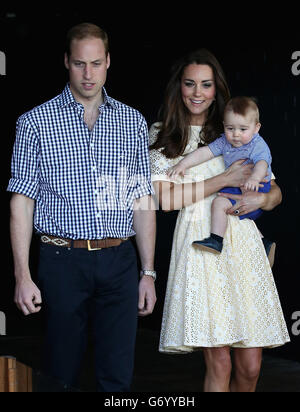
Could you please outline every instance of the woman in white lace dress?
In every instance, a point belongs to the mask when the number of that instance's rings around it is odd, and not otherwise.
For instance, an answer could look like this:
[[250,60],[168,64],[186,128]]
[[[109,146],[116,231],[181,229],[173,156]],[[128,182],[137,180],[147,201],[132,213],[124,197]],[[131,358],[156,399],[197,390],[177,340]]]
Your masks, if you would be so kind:
[[[152,180],[163,211],[180,210],[175,227],[163,317],[159,351],[169,353],[189,353],[203,348],[207,369],[204,390],[214,392],[238,391],[245,392],[255,391],[260,372],[263,348],[272,348],[290,341],[269,262],[254,221],[246,219],[240,221],[239,216],[258,209],[271,210],[281,202],[281,192],[273,179],[270,194],[251,192],[234,199],[238,202],[230,211],[228,227],[224,240],[224,249],[220,256],[199,250],[192,245],[194,240],[208,237],[210,233],[210,216],[211,204],[220,189],[227,186],[240,187],[250,173],[250,167],[238,162],[225,172],[223,158],[219,157],[189,170],[184,178],[171,179],[167,175],[168,169],[173,166],[185,155],[193,151],[200,145],[205,145],[216,139],[223,131],[222,118],[224,106],[230,95],[222,69],[213,55],[202,49],[184,58],[176,66],[166,91],[166,96],[162,111],[162,122],[154,124],[150,130]],[[231,348],[234,352],[235,371],[232,377]]]

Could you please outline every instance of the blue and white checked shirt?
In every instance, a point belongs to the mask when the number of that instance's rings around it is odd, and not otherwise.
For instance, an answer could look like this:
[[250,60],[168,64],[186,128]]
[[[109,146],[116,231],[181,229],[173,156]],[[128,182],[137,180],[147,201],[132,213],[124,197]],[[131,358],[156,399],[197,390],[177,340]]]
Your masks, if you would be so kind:
[[149,142],[147,125],[143,116],[136,110],[109,97],[103,88],[104,103],[99,107],[100,116],[91,132],[84,121],[84,107],[76,101],[67,85],[62,94],[24,114],[17,120],[17,128],[12,160],[12,175],[7,190],[24,195],[35,200],[34,227],[37,232],[72,239],[95,239],[129,237],[135,235],[133,228],[133,204],[135,199],[154,193],[152,188],[149,160]]

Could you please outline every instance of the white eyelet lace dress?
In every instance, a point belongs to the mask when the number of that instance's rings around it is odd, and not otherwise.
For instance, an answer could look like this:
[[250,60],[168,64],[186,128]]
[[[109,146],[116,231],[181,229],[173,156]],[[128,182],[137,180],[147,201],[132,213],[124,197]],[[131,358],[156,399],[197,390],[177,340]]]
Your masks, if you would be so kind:
[[[270,348],[283,345],[290,340],[273,276],[259,232],[254,221],[248,219],[242,220],[234,216],[228,217],[228,227],[224,240],[223,252],[218,256],[208,252],[204,252],[192,246],[192,241],[204,239],[210,235],[211,204],[216,195],[212,195],[202,201],[182,209],[179,213],[175,227],[163,316],[159,351],[171,353],[186,353],[206,347],[218,347],[229,346],[238,348],[261,347]],[[168,159],[158,150],[151,150],[150,156],[153,181],[169,181],[177,184],[181,181],[167,178],[166,171],[183,157]],[[224,172],[224,164],[222,156],[188,170],[187,181],[202,181]],[[200,140],[201,126],[191,126],[189,143],[184,154],[189,153],[197,148]],[[154,143],[158,132],[157,123],[150,128],[150,144]]]

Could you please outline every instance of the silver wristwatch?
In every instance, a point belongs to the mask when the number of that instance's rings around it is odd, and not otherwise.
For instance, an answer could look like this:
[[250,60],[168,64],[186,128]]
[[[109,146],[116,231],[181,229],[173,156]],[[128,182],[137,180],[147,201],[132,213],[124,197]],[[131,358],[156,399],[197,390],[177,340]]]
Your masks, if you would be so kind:
[[148,276],[152,277],[155,282],[156,278],[156,271],[152,270],[142,270],[141,269],[140,274],[141,279],[144,276]]

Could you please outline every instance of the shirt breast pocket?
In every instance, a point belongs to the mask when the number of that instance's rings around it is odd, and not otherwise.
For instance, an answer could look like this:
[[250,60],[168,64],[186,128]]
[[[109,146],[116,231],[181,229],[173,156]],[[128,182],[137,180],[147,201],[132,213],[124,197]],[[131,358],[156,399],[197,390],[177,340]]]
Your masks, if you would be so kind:
[[245,149],[240,149],[234,154],[233,159],[234,162],[239,160],[243,160],[243,159],[248,162],[246,163],[250,163],[249,154],[249,150]]
[[121,160],[121,166],[127,170],[127,174],[131,176],[136,172],[137,164],[137,147],[133,145],[123,145],[120,156]]

